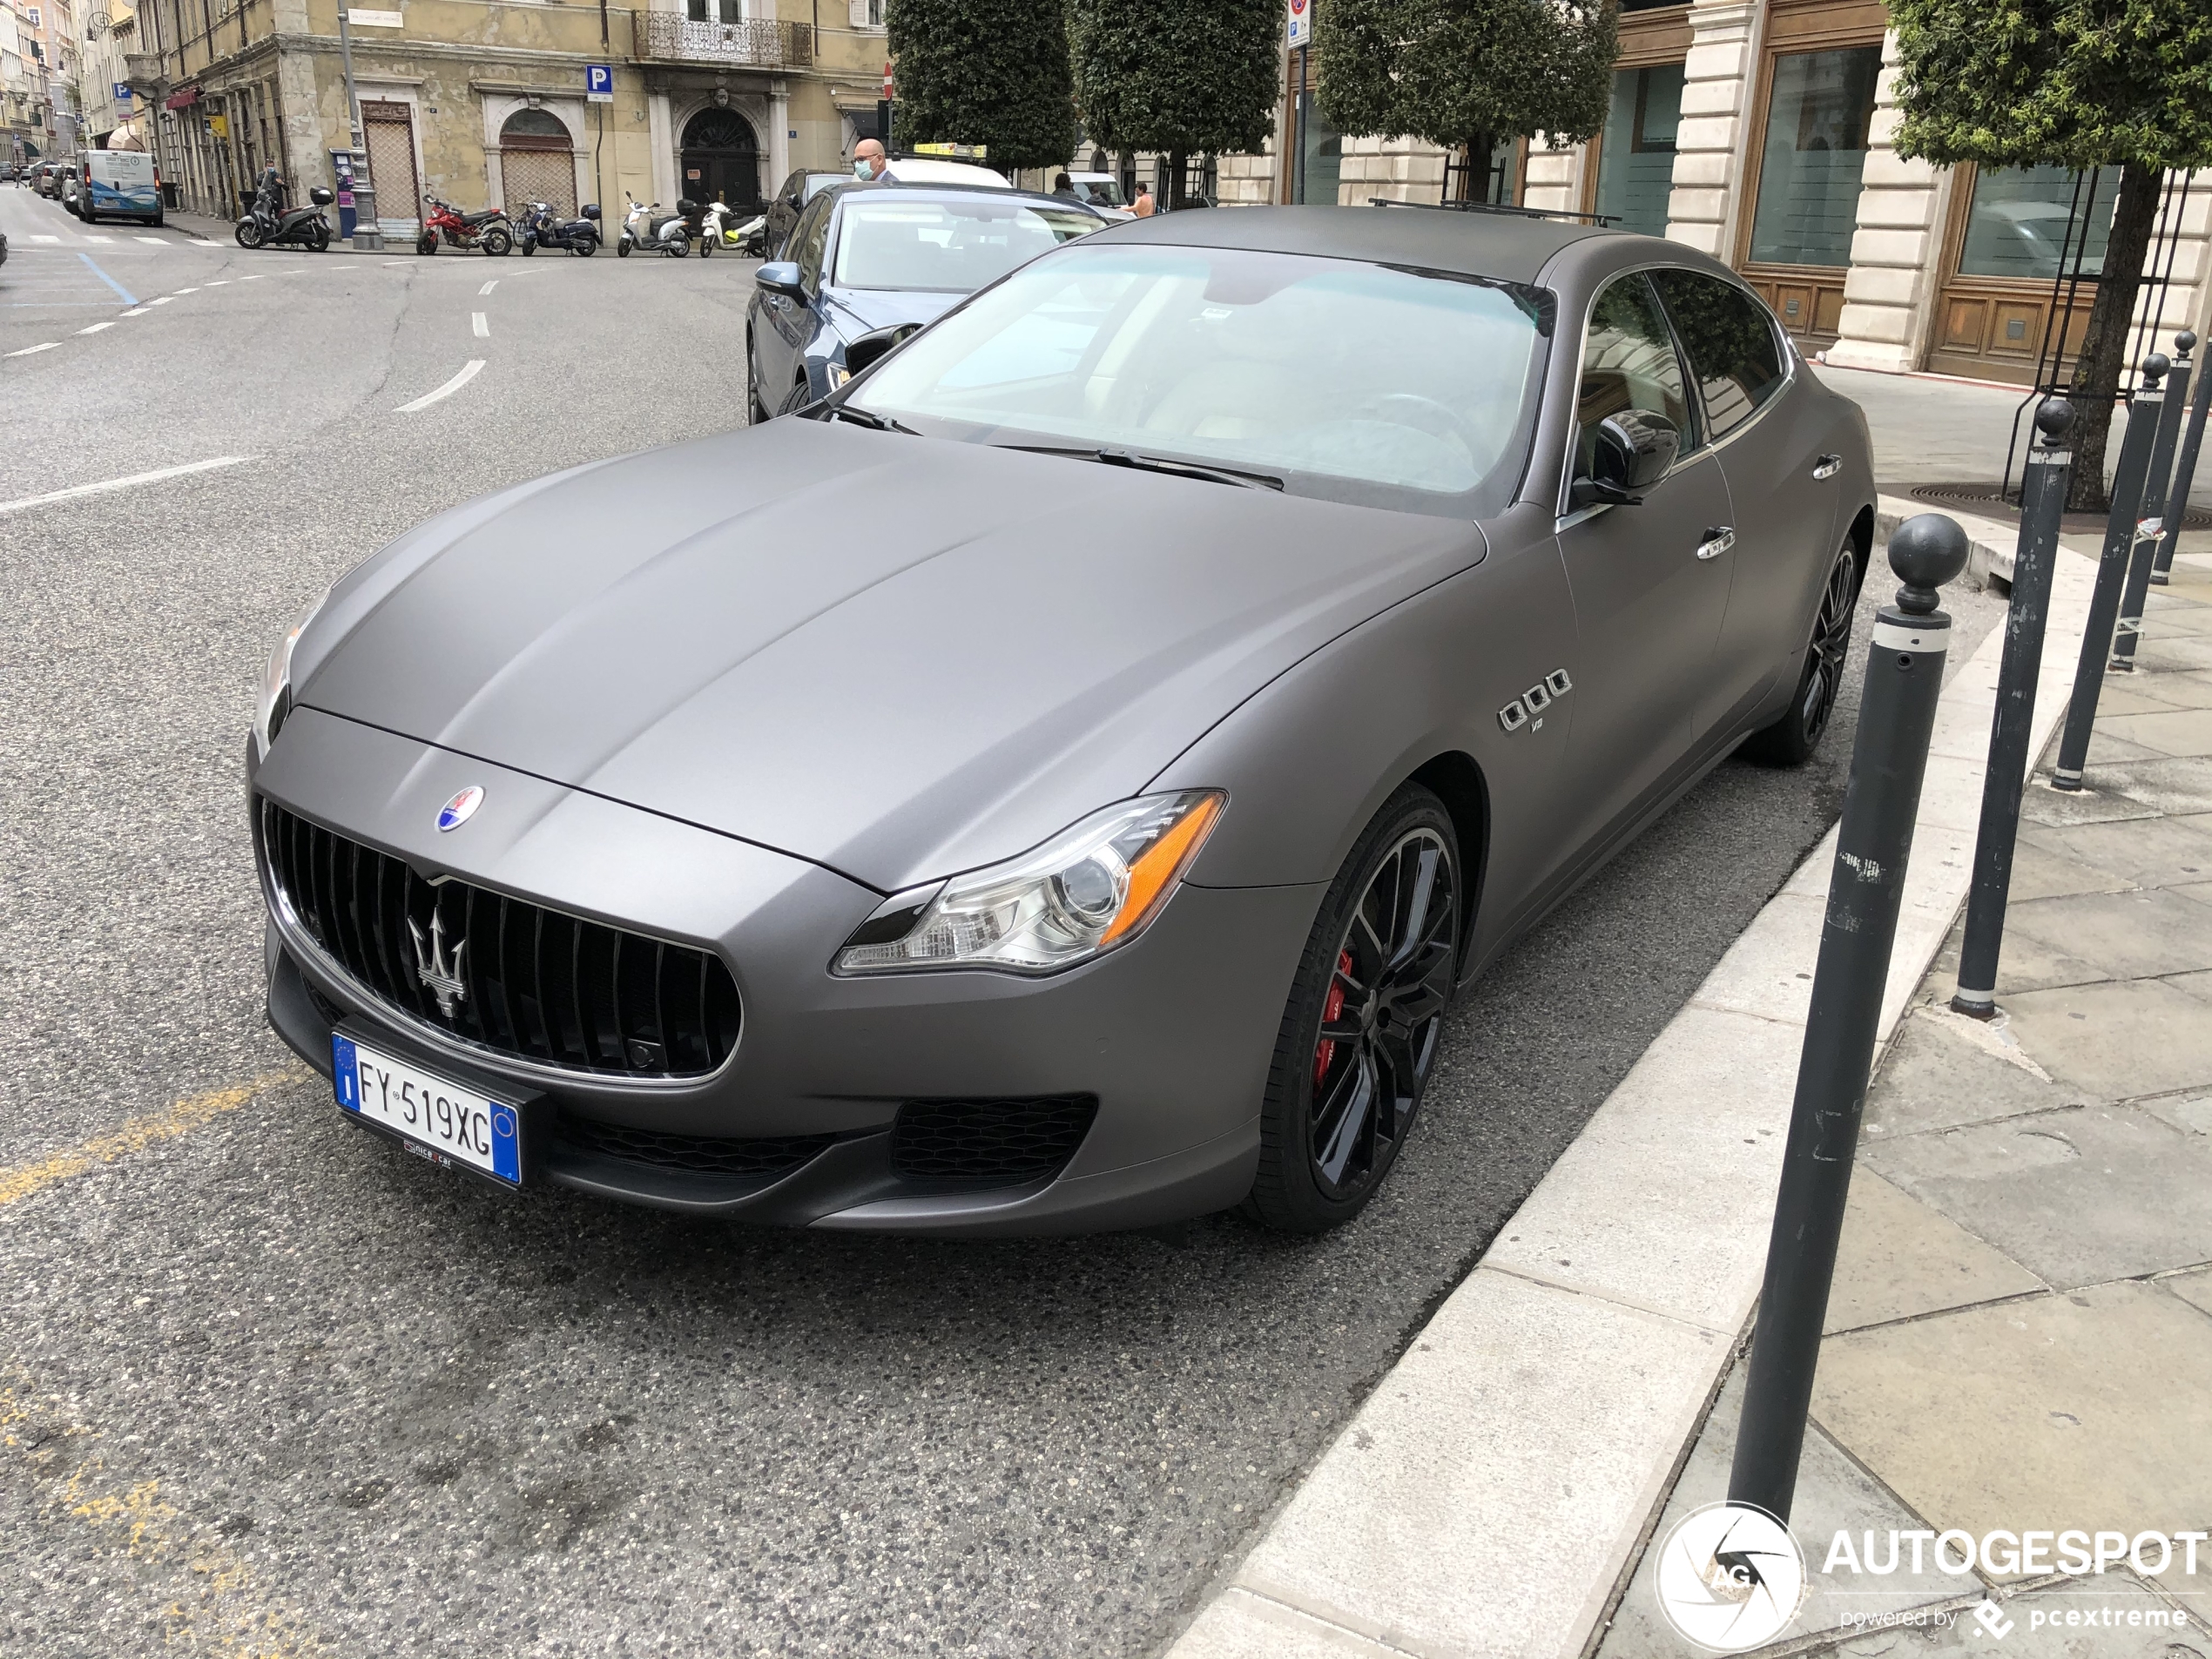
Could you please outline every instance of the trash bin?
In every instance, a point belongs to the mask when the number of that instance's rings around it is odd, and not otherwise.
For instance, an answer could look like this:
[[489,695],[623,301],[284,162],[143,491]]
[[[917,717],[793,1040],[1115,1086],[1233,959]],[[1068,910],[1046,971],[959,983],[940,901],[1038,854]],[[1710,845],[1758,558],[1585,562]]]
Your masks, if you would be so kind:
[[161,187],[165,210],[177,211],[181,206],[179,185],[176,182],[165,180]]

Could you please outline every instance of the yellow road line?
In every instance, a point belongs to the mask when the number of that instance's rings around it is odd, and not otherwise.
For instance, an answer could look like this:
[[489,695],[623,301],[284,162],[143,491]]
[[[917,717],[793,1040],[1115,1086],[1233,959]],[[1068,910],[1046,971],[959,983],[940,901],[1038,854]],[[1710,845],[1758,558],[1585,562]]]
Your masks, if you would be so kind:
[[[44,1489],[42,1516],[50,1523],[66,1519],[83,1524],[85,1537],[101,1554],[118,1553],[139,1566],[133,1576],[158,1603],[164,1647],[185,1654],[221,1655],[226,1659],[308,1659],[327,1650],[313,1628],[295,1607],[265,1607],[257,1597],[253,1569],[206,1527],[194,1523],[161,1497],[158,1480],[138,1480],[117,1490],[103,1479],[105,1461],[84,1446],[100,1438],[99,1431],[78,1421],[61,1400],[24,1396],[13,1384],[0,1384],[0,1442]],[[27,1380],[19,1365],[6,1367],[19,1380]]]
[[304,1080],[309,1075],[303,1068],[294,1067],[263,1075],[249,1082],[179,1101],[164,1111],[130,1120],[117,1130],[22,1168],[0,1170],[0,1209],[58,1184],[188,1132],[231,1112],[278,1084]]

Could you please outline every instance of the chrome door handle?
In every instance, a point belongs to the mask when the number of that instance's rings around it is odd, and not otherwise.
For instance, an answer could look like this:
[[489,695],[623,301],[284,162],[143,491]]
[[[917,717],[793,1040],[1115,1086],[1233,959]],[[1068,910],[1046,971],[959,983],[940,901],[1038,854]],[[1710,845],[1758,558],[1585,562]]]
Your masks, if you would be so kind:
[[1736,543],[1736,533],[1731,527],[1708,527],[1704,538],[1696,547],[1696,553],[1698,559],[1707,561],[1716,558],[1729,551]]
[[1835,475],[1840,469],[1843,457],[1835,454],[1824,454],[1818,456],[1811,475],[1817,481],[1828,479]]

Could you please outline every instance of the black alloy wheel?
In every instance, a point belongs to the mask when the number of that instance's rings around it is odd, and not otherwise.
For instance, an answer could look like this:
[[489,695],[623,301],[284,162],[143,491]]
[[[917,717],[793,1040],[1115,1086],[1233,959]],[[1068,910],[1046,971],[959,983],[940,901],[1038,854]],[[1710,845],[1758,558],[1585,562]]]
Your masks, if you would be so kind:
[[1839,550],[1823,591],[1807,651],[1804,668],[1790,706],[1777,720],[1753,733],[1742,748],[1745,758],[1767,765],[1796,766],[1811,759],[1830,725],[1847,664],[1859,588],[1859,556],[1855,542],[1847,539]]
[[747,374],[746,395],[747,425],[758,427],[764,424],[771,418],[759,396],[758,373],[754,357],[754,343],[752,333],[749,328],[746,339],[746,363]]
[[1357,1216],[1378,1190],[1410,1132],[1431,1072],[1456,982],[1465,903],[1454,827],[1440,800],[1416,784],[1396,792],[1362,835],[1325,899],[1291,990],[1263,1106],[1261,1160],[1246,1209],[1257,1220],[1289,1231],[1318,1233]]

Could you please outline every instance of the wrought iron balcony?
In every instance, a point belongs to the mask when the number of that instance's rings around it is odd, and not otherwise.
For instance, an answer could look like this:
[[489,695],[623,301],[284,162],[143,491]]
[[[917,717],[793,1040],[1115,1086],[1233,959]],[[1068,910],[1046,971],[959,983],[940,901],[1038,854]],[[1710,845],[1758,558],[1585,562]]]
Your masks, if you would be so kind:
[[639,56],[647,60],[726,64],[765,68],[799,68],[813,63],[813,29],[806,24],[760,20],[736,22],[700,21],[666,12],[637,13]]

